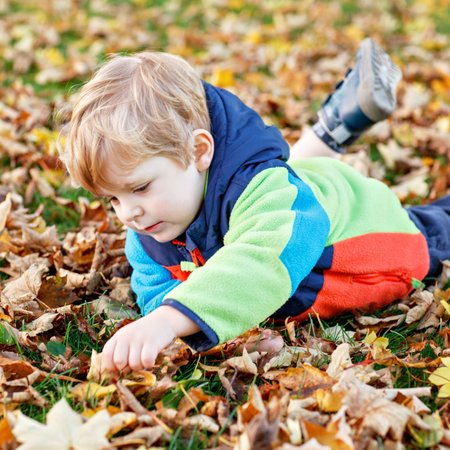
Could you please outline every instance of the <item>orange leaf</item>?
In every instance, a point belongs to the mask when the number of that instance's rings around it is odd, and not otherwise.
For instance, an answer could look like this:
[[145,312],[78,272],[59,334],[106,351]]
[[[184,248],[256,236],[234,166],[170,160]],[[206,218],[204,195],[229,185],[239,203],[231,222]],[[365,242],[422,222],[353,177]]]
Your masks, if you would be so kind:
[[0,447],[3,448],[12,448],[14,443],[16,442],[15,436],[13,435],[9,422],[7,418],[3,418],[0,422]]
[[309,439],[316,439],[319,443],[328,447],[333,450],[352,450],[355,448],[349,445],[337,436],[338,430],[339,432],[338,424],[334,422],[330,423],[325,427],[306,421],[302,421],[306,433]]

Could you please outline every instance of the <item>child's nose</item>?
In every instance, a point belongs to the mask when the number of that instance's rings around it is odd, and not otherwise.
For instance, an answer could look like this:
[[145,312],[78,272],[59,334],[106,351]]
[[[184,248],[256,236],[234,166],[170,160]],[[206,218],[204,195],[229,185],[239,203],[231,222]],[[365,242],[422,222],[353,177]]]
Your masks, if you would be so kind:
[[144,212],[142,207],[138,206],[132,206],[127,212],[127,221],[129,222],[133,221],[137,218],[143,215]]

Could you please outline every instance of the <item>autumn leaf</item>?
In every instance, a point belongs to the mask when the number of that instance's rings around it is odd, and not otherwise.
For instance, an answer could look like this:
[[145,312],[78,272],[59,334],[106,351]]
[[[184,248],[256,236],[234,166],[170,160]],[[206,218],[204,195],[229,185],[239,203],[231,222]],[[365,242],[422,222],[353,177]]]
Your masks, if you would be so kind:
[[441,367],[437,369],[429,376],[428,381],[433,384],[439,386],[439,390],[438,397],[442,398],[446,398],[450,397],[450,357],[446,357],[444,358],[440,358],[445,367]]
[[13,311],[21,309],[31,305],[31,302],[37,299],[38,293],[42,283],[42,275],[49,270],[45,264],[32,264],[19,278],[8,283],[1,294],[1,301],[10,307]]
[[44,447],[50,450],[100,450],[110,445],[106,437],[110,426],[110,418],[107,410],[102,410],[83,423],[83,418],[72,410],[65,399],[60,399],[48,413],[45,425],[29,418],[19,411],[7,414],[12,426],[12,431],[16,438],[21,444],[17,449],[40,450]]
[[373,358],[376,359],[381,359],[385,357],[389,357],[393,355],[387,348],[389,344],[389,339],[382,337],[377,337],[375,332],[371,332],[364,338],[363,342],[370,346]]
[[6,197],[0,204],[0,233],[2,233],[4,229],[12,206],[11,195],[8,193]]

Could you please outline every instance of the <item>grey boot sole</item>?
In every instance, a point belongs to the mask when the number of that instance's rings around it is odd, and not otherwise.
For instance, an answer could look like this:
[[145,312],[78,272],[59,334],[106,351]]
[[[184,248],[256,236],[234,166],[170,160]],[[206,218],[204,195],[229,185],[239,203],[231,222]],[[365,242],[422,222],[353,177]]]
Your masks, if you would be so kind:
[[357,96],[360,107],[366,116],[374,122],[377,122],[385,119],[392,113],[396,106],[396,89],[398,84],[402,77],[401,71],[392,61],[382,48],[377,45],[373,40],[367,38],[362,41],[359,51],[360,60],[358,66],[358,73],[360,83],[357,92]]

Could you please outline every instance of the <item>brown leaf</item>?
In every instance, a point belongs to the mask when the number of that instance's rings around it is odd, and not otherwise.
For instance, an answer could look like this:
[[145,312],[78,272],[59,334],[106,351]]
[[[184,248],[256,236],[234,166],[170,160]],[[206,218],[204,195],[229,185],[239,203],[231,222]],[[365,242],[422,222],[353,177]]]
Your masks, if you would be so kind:
[[40,264],[34,264],[17,279],[9,282],[1,294],[1,298],[2,304],[5,304],[12,308],[13,311],[19,308],[26,308],[30,302],[36,299],[42,282],[42,275],[49,270],[46,265]]
[[8,193],[5,199],[0,204],[0,233],[4,230],[8,217],[9,213],[11,212],[12,204],[11,197],[10,193]]
[[[263,411],[253,416],[245,426],[244,430],[239,439],[237,446],[240,449],[249,449],[271,450],[275,444],[276,446],[278,432],[280,424],[281,405],[279,400],[274,398],[268,410],[263,404]],[[251,389],[253,392],[252,401],[260,405],[252,408],[256,410],[260,407],[262,401],[258,390],[256,386],[252,385]]]
[[120,398],[123,405],[128,407],[134,412],[139,415],[147,415],[149,412],[136,398],[130,390],[120,380],[116,384],[118,393]]
[[428,291],[422,291],[416,292],[410,298],[416,302],[416,306],[409,310],[406,316],[405,323],[410,324],[419,320],[425,315],[430,305],[434,302],[434,298],[432,293]]
[[59,239],[58,241],[56,226],[50,226],[41,234],[34,231],[28,228],[24,228],[22,232],[23,234],[22,238],[24,242],[27,242],[27,246],[31,249],[34,249],[42,251],[51,251],[59,247]]
[[184,396],[179,403],[177,407],[178,412],[177,417],[181,419],[185,418],[189,412],[193,409],[197,409],[197,405],[201,402],[207,402],[210,397],[204,393],[202,389],[193,387],[187,391],[183,390]]
[[324,372],[312,366],[306,364],[301,367],[293,368],[291,367],[284,371],[269,372],[263,376],[268,379],[274,379],[278,381],[282,387],[290,390],[297,391],[303,396],[309,396],[316,390],[320,388],[322,389],[331,387],[335,384],[334,380]]
[[[26,361],[18,359],[18,360],[11,359],[0,355],[0,367],[3,371],[5,377],[7,381],[14,380],[26,377],[31,374],[37,370],[36,368]],[[46,375],[42,375],[38,380],[41,381]]]
[[29,336],[33,337],[37,335],[53,329],[53,323],[56,319],[60,317],[60,314],[56,313],[51,313],[49,312],[44,314],[27,325],[27,331]]
[[144,445],[148,448],[161,439],[165,432],[164,428],[158,425],[153,427],[144,427],[136,430],[124,436],[122,436],[111,441],[111,444],[115,447],[121,447],[135,445]]
[[71,304],[79,299],[77,295],[72,291],[66,288],[64,280],[60,279],[56,277],[50,277],[43,280],[38,292],[38,300],[42,303],[48,308],[52,309]]
[[216,421],[210,417],[202,414],[198,414],[196,415],[184,418],[182,424],[183,428],[186,427],[199,428],[199,429],[208,431],[212,433],[218,433],[220,428]]
[[11,253],[6,256],[7,261],[10,263],[10,268],[11,270],[10,275],[15,276],[21,275],[24,272],[33,264],[44,265],[50,268],[50,263],[48,258],[41,257],[36,253],[28,254],[30,255],[20,256]]
[[326,372],[330,377],[337,379],[343,371],[345,369],[351,366],[352,364],[350,356],[350,345],[347,343],[343,343],[338,346],[331,356],[331,360]]
[[224,363],[225,365],[235,369],[240,372],[245,373],[256,375],[258,370],[256,365],[254,361],[258,360],[260,356],[258,352],[254,352],[249,355],[245,347],[243,350],[243,355],[238,357],[228,358]]
[[380,436],[385,439],[389,434],[394,440],[398,441],[402,439],[407,424],[412,424],[424,429],[428,429],[428,426],[421,420],[419,416],[404,406],[389,400],[381,395],[381,391],[364,384],[354,377],[349,373],[344,373],[338,385],[335,387],[336,391],[342,390],[345,394],[342,404],[346,405],[348,414],[351,418],[359,420],[359,424],[360,432],[368,433],[369,436]]
[[108,433],[109,436],[112,436],[120,431],[125,428],[133,425],[137,423],[138,419],[137,415],[132,412],[119,412],[119,413],[112,415],[110,422],[110,427]]

